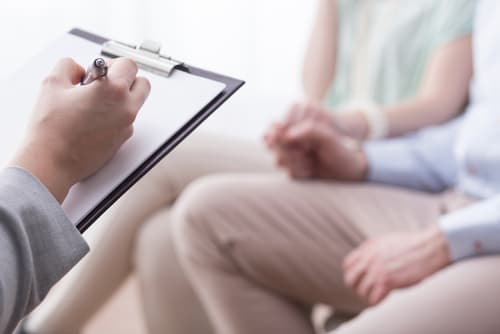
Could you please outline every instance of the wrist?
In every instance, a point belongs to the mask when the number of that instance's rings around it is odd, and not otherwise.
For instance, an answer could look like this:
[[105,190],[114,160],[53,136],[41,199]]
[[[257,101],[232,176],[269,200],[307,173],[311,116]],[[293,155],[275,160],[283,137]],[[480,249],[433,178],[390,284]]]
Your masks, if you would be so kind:
[[345,112],[335,117],[335,122],[338,129],[343,133],[351,137],[359,140],[363,140],[367,139],[369,130],[369,125],[366,119],[361,112]]
[[356,158],[358,162],[357,163],[357,181],[363,181],[367,179],[368,171],[368,160],[366,155],[364,151],[360,148],[356,154],[357,156]]
[[347,181],[358,182],[366,180],[368,173],[368,158],[363,149],[361,144],[357,141],[351,138],[345,137],[343,140],[344,147],[346,147],[349,152],[351,162],[349,168],[350,172],[348,178],[347,176]]
[[58,155],[43,149],[42,148],[47,145],[37,145],[28,143],[22,148],[11,163],[12,166],[16,166],[24,169],[29,172],[39,180],[49,190],[59,203],[63,202],[71,187],[76,182],[71,178],[71,174],[65,166],[64,161],[56,156]]
[[433,264],[436,270],[438,270],[446,266],[451,263],[451,257],[448,243],[446,239],[444,234],[438,225],[427,228],[423,233],[423,239],[427,249],[429,253],[430,260]]

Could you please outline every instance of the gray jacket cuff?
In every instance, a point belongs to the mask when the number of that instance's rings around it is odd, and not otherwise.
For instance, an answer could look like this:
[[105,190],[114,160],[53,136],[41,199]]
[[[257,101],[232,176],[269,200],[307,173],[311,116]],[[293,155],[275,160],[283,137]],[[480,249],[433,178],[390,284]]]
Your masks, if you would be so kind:
[[88,247],[81,234],[66,216],[58,202],[41,182],[27,171],[16,167],[10,167],[0,172],[0,188],[8,190],[0,193],[0,205],[17,214],[21,225],[21,232],[25,238],[19,241],[19,246],[29,250],[28,259],[33,263],[23,263],[27,270],[22,272],[32,272],[36,288],[32,291],[36,302],[42,299],[56,282],[88,252]]

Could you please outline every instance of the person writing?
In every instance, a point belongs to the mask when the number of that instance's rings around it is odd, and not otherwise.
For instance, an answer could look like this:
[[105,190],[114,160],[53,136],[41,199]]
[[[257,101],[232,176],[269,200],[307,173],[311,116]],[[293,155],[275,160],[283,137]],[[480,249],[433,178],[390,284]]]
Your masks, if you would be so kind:
[[118,149],[133,134],[133,123],[150,90],[149,81],[137,76],[137,67],[134,62],[124,59],[117,60],[111,64],[107,77],[85,86],[79,84],[86,71],[71,59],[61,59],[44,81],[41,90],[26,137],[14,158],[0,174],[0,262],[2,266],[0,273],[0,333],[12,332],[21,318],[30,311],[44,298],[51,286],[56,283],[89,249],[79,232],[67,218],[60,207],[72,185],[91,175],[113,156]]

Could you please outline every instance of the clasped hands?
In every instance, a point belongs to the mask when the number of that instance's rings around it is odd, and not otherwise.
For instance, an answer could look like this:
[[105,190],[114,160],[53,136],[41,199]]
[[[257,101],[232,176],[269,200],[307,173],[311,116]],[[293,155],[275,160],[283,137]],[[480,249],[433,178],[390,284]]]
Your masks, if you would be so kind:
[[[360,182],[365,180],[368,169],[367,158],[359,141],[353,139],[354,135],[345,130],[343,115],[337,116],[316,103],[294,104],[282,122],[274,123],[264,137],[265,142],[275,156],[276,164],[291,177],[297,179],[310,179],[315,178],[348,182]],[[395,233],[372,239],[366,241],[346,256],[343,265],[345,284],[356,292],[358,296],[370,305],[379,304],[392,290],[414,285],[451,263],[447,241],[436,223],[432,226],[420,232],[408,233]]]

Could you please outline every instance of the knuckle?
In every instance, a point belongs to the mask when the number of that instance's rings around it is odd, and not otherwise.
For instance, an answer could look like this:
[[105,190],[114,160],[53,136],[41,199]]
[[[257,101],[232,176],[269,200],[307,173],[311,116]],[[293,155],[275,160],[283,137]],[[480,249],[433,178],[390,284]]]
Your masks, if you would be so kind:
[[116,79],[111,82],[110,81],[109,87],[111,94],[115,97],[121,98],[127,95],[129,88],[128,82],[124,79],[119,78],[121,79]]
[[140,86],[140,95],[142,99],[146,99],[149,94],[151,90],[151,85],[150,81],[146,78],[142,77],[138,77],[136,80],[136,84],[139,84]]
[[42,81],[42,85],[44,86],[48,86],[57,85],[59,82],[60,81],[58,77],[54,74],[48,74]]
[[75,61],[72,58],[68,57],[64,57],[60,59],[57,64],[58,67],[63,67],[75,65]]
[[136,119],[137,113],[133,110],[127,110],[124,114],[124,118],[126,122],[126,124],[130,124],[134,123],[135,119]]
[[134,130],[133,125],[129,126],[123,130],[122,139],[123,137],[122,142],[124,142],[131,138],[133,136]]
[[300,102],[295,102],[291,104],[290,109],[293,110],[299,109],[301,105]]
[[144,77],[139,77],[139,81],[140,80],[144,83],[145,89],[146,91],[150,91],[151,89],[151,85],[150,80]]
[[122,63],[123,66],[128,68],[130,70],[136,72],[138,71],[138,66],[136,62],[128,58],[121,58],[117,60],[117,63]]

